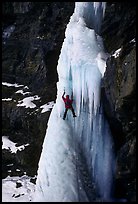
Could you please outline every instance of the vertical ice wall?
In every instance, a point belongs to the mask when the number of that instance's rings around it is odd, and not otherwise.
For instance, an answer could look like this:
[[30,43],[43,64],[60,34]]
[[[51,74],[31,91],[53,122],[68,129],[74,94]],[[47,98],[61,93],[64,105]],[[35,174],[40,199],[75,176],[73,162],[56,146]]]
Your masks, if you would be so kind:
[[[49,119],[47,131],[39,164],[38,174],[36,186],[36,197],[35,201],[55,201],[59,202],[74,201],[91,201],[90,195],[81,179],[81,175],[78,175],[80,171],[76,170],[80,167],[76,162],[76,157],[81,161],[82,157],[84,158],[86,163],[82,163],[83,169],[85,165],[87,165],[89,177],[95,182],[97,193],[102,199],[107,201],[110,199],[112,192],[112,185],[114,169],[114,165],[113,146],[110,131],[107,122],[104,118],[100,96],[101,82],[106,66],[106,60],[108,56],[104,51],[102,39],[97,33],[100,33],[101,24],[105,9],[105,3],[101,2],[77,2],[75,5],[75,9],[74,13],[71,17],[65,33],[65,37],[59,59],[57,68],[59,79],[57,86],[57,97],[56,102]],[[74,119],[69,111],[66,119],[64,122],[62,119],[64,111],[64,104],[62,100],[62,96],[64,89],[69,96],[73,91],[74,101],[73,105],[78,118]]]
[[[113,154],[111,137],[109,128],[107,123],[104,117],[100,101],[101,79],[103,75],[105,70],[106,60],[108,56],[104,51],[102,39],[96,32],[100,32],[100,28],[101,24],[104,14],[105,8],[105,4],[102,2],[87,2],[83,3],[81,2],[77,2],[75,7],[75,11],[67,27],[66,32],[66,37],[62,47],[60,58],[58,64],[59,83],[58,84],[58,95],[57,100],[60,106],[61,95],[63,91],[63,85],[67,93],[71,95],[72,90],[75,100],[75,108],[78,118],[75,119],[74,133],[76,138],[80,141],[90,170],[97,184],[98,189],[101,196],[105,198],[109,198],[112,190],[112,178],[114,171],[114,159]],[[62,109],[63,105],[61,105],[59,112],[62,113]],[[69,118],[70,122],[72,122],[73,118]]]

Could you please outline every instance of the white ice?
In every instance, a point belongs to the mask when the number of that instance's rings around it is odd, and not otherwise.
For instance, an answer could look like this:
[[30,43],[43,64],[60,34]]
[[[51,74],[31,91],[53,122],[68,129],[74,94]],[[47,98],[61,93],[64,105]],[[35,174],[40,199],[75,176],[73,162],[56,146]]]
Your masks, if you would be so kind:
[[[75,2],[75,10],[66,29],[65,36],[58,62],[57,68],[59,80],[57,83],[57,96],[56,103],[53,108],[48,122],[48,126],[39,163],[36,185],[33,201],[38,202],[85,202],[96,201],[99,199],[109,201],[112,193],[112,185],[114,169],[114,165],[113,146],[109,127],[103,113],[100,95],[101,87],[101,80],[104,75],[106,67],[106,60],[109,56],[104,51],[102,39],[95,31],[99,31],[100,27],[96,24],[100,25],[102,20],[105,8],[101,2],[97,5],[94,6],[93,2]],[[68,111],[66,119],[63,121],[64,105],[62,98],[62,96],[64,89],[67,94],[71,95],[73,91],[74,100],[73,105],[77,117],[74,119],[71,112]]]

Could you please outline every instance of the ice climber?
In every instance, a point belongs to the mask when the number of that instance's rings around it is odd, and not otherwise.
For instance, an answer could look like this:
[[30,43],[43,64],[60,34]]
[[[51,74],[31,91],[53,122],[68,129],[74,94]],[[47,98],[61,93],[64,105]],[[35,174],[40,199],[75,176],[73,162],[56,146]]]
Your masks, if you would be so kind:
[[70,109],[72,111],[73,117],[77,117],[75,114],[74,110],[72,106],[73,100],[73,95],[72,95],[70,100],[69,95],[66,95],[66,99],[64,96],[65,94],[65,90],[62,96],[62,98],[65,104],[65,110],[63,118],[63,120],[65,120],[67,113],[68,110]]

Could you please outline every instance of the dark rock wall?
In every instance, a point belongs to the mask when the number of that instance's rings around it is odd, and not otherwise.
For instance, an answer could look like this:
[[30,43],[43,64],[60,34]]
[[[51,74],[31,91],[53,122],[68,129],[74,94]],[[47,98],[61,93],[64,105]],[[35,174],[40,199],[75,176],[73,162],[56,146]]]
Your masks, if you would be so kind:
[[[4,4],[3,9],[3,17],[5,24],[3,23],[3,30],[9,22],[9,16],[14,16],[14,21],[10,22],[10,24],[14,23],[15,27],[14,31],[11,35],[9,39],[7,39],[5,44],[3,44],[2,49],[3,54],[2,57],[3,62],[2,67],[2,76],[3,80],[7,80],[13,82],[25,83],[34,90],[44,91],[44,87],[53,88],[53,85],[56,89],[55,83],[57,82],[58,78],[56,70],[57,63],[61,48],[64,37],[65,28],[69,21],[69,19],[73,12],[74,8],[74,3],[66,2],[29,2],[12,2],[14,3]],[[9,10],[7,9],[9,4]]]
[[[128,201],[136,201],[136,135],[136,41],[136,4],[132,2],[113,2],[107,4],[104,21],[103,20],[102,34],[104,41],[105,47],[109,54],[111,55],[107,61],[107,66],[105,74],[102,83],[102,97],[104,105],[104,109],[110,125],[114,139],[116,152],[117,161],[116,178],[116,195],[119,197],[126,197]],[[121,50],[118,57],[115,58],[112,54],[121,47]]]

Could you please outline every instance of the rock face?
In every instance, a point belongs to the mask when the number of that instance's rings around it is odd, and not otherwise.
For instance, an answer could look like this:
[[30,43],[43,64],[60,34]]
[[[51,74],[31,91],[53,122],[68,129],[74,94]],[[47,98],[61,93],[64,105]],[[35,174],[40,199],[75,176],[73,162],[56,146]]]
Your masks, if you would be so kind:
[[7,80],[12,82],[25,83],[34,90],[38,90],[44,92],[44,87],[51,88],[56,87],[55,84],[57,80],[57,74],[56,69],[57,63],[61,48],[64,37],[64,32],[67,24],[72,13],[73,13],[74,5],[73,3],[65,2],[62,3],[58,2],[54,2],[50,3],[46,2],[14,2],[13,4],[9,3],[9,9],[7,12],[8,5],[3,6],[4,18],[6,26],[8,21],[8,16],[14,15],[14,23],[15,29],[10,38],[5,40],[6,41],[2,48],[3,56],[3,76],[3,80]]
[[[135,169],[136,161],[136,44],[135,40],[136,34],[136,5],[131,2],[123,3],[119,3],[116,2],[112,3],[107,3],[106,11],[102,29],[102,35],[104,39],[104,42],[106,49],[111,56],[109,58],[107,62],[107,66],[105,74],[103,79],[102,86],[102,95],[104,106],[105,113],[107,116],[112,132],[114,139],[117,159],[116,182],[116,193],[118,197],[125,197],[129,201],[136,201],[136,173]],[[118,49],[118,54],[114,52]]]
[[[2,131],[2,135],[8,135],[10,140],[18,144],[17,146],[28,143],[30,145],[26,147],[24,151],[18,151],[17,154],[12,154],[7,150],[3,150],[2,164],[3,172],[3,179],[8,175],[17,175],[16,168],[20,169],[19,175],[23,175],[25,170],[29,176],[34,176],[37,172],[39,159],[42,149],[43,140],[45,135],[48,120],[50,113],[50,111],[41,114],[40,106],[56,99],[56,83],[58,78],[56,69],[61,48],[64,38],[65,29],[74,10],[74,3],[66,2],[4,2],[2,8],[3,14],[2,29],[3,33],[2,50],[2,81],[14,84],[15,82],[29,87],[30,95],[25,95],[24,97],[31,96],[38,94],[41,99],[39,102],[35,102],[38,108],[31,109],[17,106],[19,100],[23,99],[24,96],[15,93],[18,89],[11,87],[2,86],[2,98],[12,98],[12,101],[3,101],[2,106],[2,116],[3,122]],[[9,162],[15,164],[9,168]],[[6,172],[10,169],[11,173]]]

